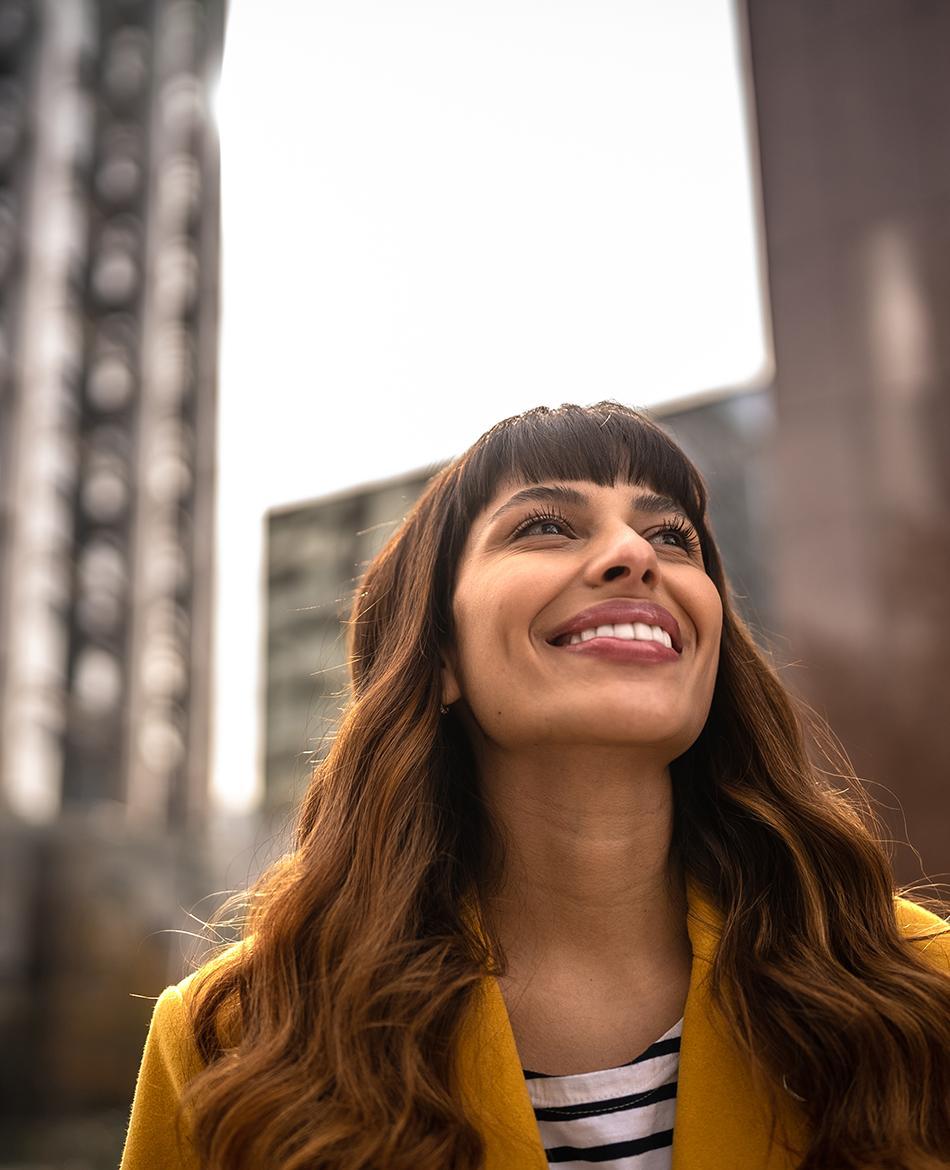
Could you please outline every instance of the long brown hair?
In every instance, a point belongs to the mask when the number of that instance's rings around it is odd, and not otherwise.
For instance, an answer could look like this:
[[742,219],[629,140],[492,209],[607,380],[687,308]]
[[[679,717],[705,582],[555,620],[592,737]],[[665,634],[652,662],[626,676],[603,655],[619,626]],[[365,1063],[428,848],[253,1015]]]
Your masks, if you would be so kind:
[[[921,957],[895,923],[893,872],[870,803],[830,734],[786,689],[736,611],[707,518],[707,494],[701,475],[667,433],[646,414],[614,403],[535,410],[498,424],[431,482],[356,589],[348,633],[351,688],[336,737],[314,773],[299,815],[295,846],[251,891],[246,944],[202,970],[193,1004],[195,1035],[206,1068],[190,1085],[193,1140],[207,1170],[445,1170],[477,1170],[483,1144],[460,1098],[455,1059],[461,1021],[478,982],[505,959],[476,908],[497,885],[504,866],[504,845],[481,800],[469,745],[453,716],[440,718],[440,650],[451,643],[454,576],[471,523],[504,481],[577,480],[644,483],[680,502],[699,534],[705,569],[722,596],[723,622],[719,669],[708,721],[695,743],[670,765],[674,800],[673,842],[685,871],[723,912],[724,926],[712,974],[712,991],[757,1081],[776,1105],[786,1088],[799,1092],[810,1138],[800,1168],[927,1168],[950,1149],[950,981]],[[815,748],[836,765],[827,773],[809,755]]]

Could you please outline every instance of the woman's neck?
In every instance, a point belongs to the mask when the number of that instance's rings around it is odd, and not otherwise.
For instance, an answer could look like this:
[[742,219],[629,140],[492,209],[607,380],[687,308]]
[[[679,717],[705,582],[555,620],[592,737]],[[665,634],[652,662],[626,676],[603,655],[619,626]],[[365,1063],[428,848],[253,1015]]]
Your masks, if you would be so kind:
[[627,1062],[675,1024],[684,1011],[693,958],[686,926],[686,895],[683,874],[671,856],[672,792],[667,768],[632,767],[630,759],[596,751],[529,763],[482,770],[483,791],[506,839],[506,869],[503,887],[485,909],[504,951],[505,967],[498,981],[523,1066],[560,1076],[612,1067]]
[[489,918],[510,963],[524,970],[539,964],[568,965],[576,969],[647,972],[689,959],[685,886],[682,871],[670,853],[673,813],[671,780],[667,766],[631,766],[629,755],[597,748],[559,751],[546,759],[539,756],[495,759],[482,769],[482,789],[494,818],[502,828],[506,843],[506,868],[503,886],[487,907]]

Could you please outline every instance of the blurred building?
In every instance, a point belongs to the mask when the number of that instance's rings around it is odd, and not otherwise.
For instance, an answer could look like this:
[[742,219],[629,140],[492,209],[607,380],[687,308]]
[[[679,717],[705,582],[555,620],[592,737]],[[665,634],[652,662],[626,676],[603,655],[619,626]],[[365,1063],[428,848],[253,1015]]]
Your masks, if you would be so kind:
[[938,881],[950,882],[950,738],[935,729],[950,707],[950,629],[945,616],[950,587],[950,330],[950,153],[945,149],[950,93],[944,50],[950,42],[950,6],[937,0],[857,2],[751,0],[747,7],[776,371],[773,389],[777,423],[771,455],[775,620],[788,640],[789,659],[799,662],[792,681],[811,705],[825,714],[845,745],[859,775],[869,779],[893,841],[914,847],[895,851],[895,869],[901,882],[920,880],[922,870]]
[[[208,96],[220,70],[225,0],[0,0],[0,879],[0,1160],[57,1159],[49,1118],[113,1108],[124,1118],[149,1004],[129,998],[129,987],[161,984],[180,946],[160,934],[206,886],[187,836],[201,828],[206,802],[218,291],[219,181],[216,134]],[[73,1166],[92,1166],[96,1136],[63,1138]],[[46,1117],[42,1142],[28,1124],[36,1114]],[[106,1126],[101,1137],[112,1160],[115,1137]],[[130,954],[128,939],[146,939]]]
[[265,749],[265,802],[274,811],[290,807],[305,786],[312,754],[318,752],[335,725],[347,683],[343,625],[359,574],[424,488],[429,473],[418,472],[383,483],[317,501],[275,509],[266,516],[266,679],[264,725]]
[[[345,639],[341,619],[347,617],[355,586],[366,565],[398,525],[427,483],[432,469],[318,500],[273,510],[267,515],[266,580],[265,800],[272,809],[289,809],[305,789],[312,760],[322,754],[345,699],[347,680]],[[673,414],[654,413],[702,469],[712,495],[712,520],[737,595],[736,604],[767,646],[771,605],[766,571],[769,555],[766,526],[768,479],[763,463],[772,420],[769,394],[753,391]]]

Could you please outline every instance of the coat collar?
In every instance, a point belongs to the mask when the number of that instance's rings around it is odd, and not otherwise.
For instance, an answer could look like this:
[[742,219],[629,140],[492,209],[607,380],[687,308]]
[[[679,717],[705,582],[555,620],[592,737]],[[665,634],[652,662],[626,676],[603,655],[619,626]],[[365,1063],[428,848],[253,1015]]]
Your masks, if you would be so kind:
[[[798,1165],[793,1147],[801,1147],[802,1122],[791,1096],[779,1123],[786,1123],[793,1151],[783,1150],[781,1128],[770,1148],[770,1115],[735,1045],[729,1040],[725,1022],[715,1009],[708,990],[708,977],[722,928],[722,914],[687,877],[687,924],[693,956],[682,1034],[672,1158],[673,1170],[786,1170]],[[495,977],[484,978],[463,1025],[459,1051],[459,1073],[462,1090],[486,1144],[485,1170],[548,1170],[503,997]]]

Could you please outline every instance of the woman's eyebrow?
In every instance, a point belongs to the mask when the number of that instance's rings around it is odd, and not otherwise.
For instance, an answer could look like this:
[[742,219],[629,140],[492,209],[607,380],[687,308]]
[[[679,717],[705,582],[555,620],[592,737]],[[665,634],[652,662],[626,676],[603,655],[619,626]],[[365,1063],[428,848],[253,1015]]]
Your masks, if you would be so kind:
[[589,503],[589,498],[577,489],[552,485],[537,485],[518,491],[490,517],[489,525],[508,512],[528,503],[558,503],[571,506],[580,507]]
[[[490,517],[489,524],[493,523],[506,513],[527,503],[557,503],[570,506],[580,507],[589,504],[589,497],[577,489],[558,485],[536,485],[518,491]],[[649,514],[670,513],[689,519],[685,511],[675,500],[668,496],[647,490],[637,492],[631,499],[633,510]]]
[[672,513],[687,520],[691,519],[681,505],[671,497],[649,491],[642,491],[633,496],[632,505],[635,511],[643,512],[649,514]]

